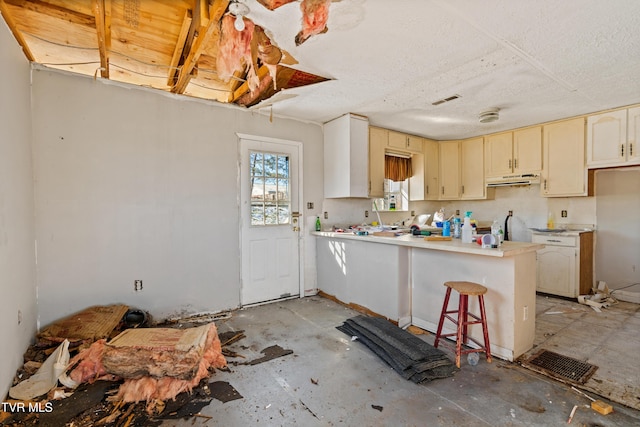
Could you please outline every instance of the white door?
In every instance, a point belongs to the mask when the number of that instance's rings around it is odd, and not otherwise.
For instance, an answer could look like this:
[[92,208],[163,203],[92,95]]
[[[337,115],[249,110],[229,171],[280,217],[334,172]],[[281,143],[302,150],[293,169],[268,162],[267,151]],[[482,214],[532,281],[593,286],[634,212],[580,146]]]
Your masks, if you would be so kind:
[[240,146],[241,199],[240,208],[241,238],[241,305],[247,305],[300,295],[301,283],[300,277],[299,232],[302,220],[298,217],[300,196],[299,189],[300,143],[260,138],[240,135]]

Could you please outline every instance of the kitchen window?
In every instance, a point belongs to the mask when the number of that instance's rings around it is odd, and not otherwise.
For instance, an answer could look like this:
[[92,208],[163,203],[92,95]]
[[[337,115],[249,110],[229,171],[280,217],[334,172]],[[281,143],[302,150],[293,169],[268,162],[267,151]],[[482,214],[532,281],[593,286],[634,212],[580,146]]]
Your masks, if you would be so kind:
[[408,179],[398,182],[388,179],[384,179],[384,197],[373,199],[373,204],[372,209],[382,211],[409,211],[409,183]]

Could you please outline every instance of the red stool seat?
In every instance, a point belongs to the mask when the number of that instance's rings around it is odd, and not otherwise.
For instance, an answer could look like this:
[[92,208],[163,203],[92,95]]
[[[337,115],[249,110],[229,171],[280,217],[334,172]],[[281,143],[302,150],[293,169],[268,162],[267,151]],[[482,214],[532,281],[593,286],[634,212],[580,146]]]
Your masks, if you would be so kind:
[[[442,338],[451,337],[456,336],[455,350],[456,360],[456,366],[460,368],[460,359],[462,354],[485,352],[487,362],[491,363],[491,355],[484,301],[484,295],[487,291],[487,288],[479,284],[465,281],[450,281],[443,284],[447,289],[437,331],[433,347],[437,348]],[[482,324],[484,342],[482,343],[468,335],[468,325]],[[468,299],[469,295],[478,297],[480,312],[480,316],[468,312]],[[459,299],[458,308],[454,310],[448,310],[448,305],[452,289],[459,293]],[[446,318],[456,325],[456,333],[442,334],[443,325]],[[463,349],[462,346],[467,344],[469,340],[473,341],[480,348],[467,349]]]

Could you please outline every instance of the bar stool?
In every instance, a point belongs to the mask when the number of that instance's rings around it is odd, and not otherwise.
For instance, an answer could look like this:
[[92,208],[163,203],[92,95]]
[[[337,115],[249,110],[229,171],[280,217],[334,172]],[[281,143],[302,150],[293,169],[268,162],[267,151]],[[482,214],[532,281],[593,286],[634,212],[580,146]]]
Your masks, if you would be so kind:
[[[434,343],[434,347],[438,347],[439,342],[443,337],[456,336],[455,354],[456,356],[456,366],[460,368],[460,359],[462,354],[485,352],[487,362],[491,363],[491,356],[490,347],[483,295],[487,292],[487,288],[479,284],[465,281],[449,281],[444,283],[447,289],[437,331]],[[484,345],[472,337],[468,335],[468,325],[481,324],[483,329]],[[468,312],[468,296],[478,296],[480,312],[480,316]],[[459,293],[459,303],[457,310],[447,310],[452,288]],[[448,319],[456,325],[456,333],[442,334],[442,331],[445,318]],[[468,343],[469,339],[480,347],[476,349],[462,349],[462,345]],[[458,313],[456,317],[450,315],[454,313]]]

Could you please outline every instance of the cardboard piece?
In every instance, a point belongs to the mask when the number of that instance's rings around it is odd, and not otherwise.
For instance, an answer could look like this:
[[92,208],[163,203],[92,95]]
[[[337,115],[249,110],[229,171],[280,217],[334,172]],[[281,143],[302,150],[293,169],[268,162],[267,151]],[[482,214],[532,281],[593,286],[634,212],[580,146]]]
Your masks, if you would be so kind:
[[93,341],[108,338],[111,333],[118,325],[127,312],[129,307],[125,305],[112,305],[108,306],[93,306],[47,326],[38,334],[38,338],[48,340],[54,342],[62,342],[66,339],[72,342],[86,340]]

